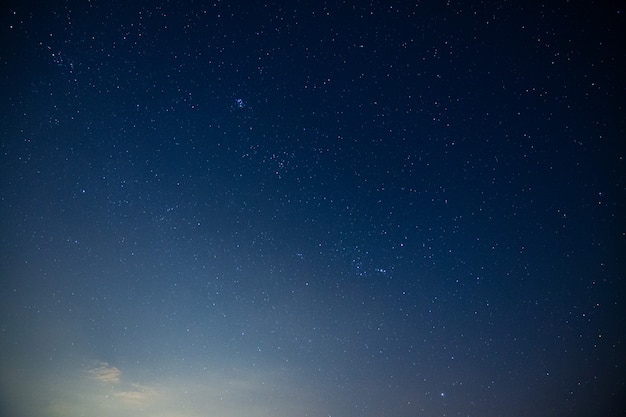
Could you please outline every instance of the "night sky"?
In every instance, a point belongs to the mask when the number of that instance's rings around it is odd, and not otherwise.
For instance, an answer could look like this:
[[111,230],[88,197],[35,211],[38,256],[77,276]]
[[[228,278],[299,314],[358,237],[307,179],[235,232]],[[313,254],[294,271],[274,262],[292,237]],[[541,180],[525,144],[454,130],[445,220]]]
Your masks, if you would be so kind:
[[132,1],[76,0],[41,2],[9,0],[0,7],[0,411],[1,417],[215,417],[622,416],[626,409],[626,60],[624,11],[617,2],[437,1]]

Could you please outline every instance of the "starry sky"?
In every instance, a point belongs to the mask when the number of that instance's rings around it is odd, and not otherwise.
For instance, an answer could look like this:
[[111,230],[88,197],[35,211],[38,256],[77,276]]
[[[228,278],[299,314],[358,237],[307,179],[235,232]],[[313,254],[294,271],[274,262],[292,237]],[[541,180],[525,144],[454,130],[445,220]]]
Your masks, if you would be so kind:
[[624,11],[617,2],[437,1],[131,1],[73,0],[42,2],[9,0],[0,7],[0,413],[13,417],[215,417],[622,416],[626,408],[626,296],[625,35]]

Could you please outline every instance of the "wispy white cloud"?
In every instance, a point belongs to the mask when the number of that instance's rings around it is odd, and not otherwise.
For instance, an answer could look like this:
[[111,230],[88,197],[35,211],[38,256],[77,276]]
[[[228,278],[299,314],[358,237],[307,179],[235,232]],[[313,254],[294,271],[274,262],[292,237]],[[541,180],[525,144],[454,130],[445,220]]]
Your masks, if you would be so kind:
[[97,366],[93,368],[88,371],[91,376],[96,379],[102,382],[106,383],[115,384],[119,384],[120,382],[121,371],[117,367],[111,366],[105,362],[100,362]]
[[147,403],[155,400],[159,398],[159,396],[157,392],[154,388],[137,384],[131,384],[129,389],[121,391],[114,393],[114,396],[126,402],[136,403],[138,404],[143,403]]

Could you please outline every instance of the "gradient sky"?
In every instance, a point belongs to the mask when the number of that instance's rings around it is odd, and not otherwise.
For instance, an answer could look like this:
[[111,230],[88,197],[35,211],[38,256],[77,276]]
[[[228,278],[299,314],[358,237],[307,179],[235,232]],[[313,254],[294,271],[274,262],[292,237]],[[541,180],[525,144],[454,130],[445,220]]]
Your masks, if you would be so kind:
[[215,417],[622,416],[626,409],[625,291],[626,251],[624,11],[612,2],[440,1],[228,1],[206,2],[69,0],[53,2],[7,1],[0,8],[0,415],[15,417]]

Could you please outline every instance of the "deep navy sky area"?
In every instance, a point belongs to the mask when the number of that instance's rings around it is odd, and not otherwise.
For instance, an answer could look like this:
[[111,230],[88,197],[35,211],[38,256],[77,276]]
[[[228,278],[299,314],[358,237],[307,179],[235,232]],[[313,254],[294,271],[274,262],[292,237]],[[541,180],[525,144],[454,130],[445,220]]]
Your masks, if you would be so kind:
[[622,416],[626,411],[626,221],[625,12],[617,2],[437,1],[62,1],[36,2],[9,0],[0,7],[0,416],[57,417],[215,417]]

